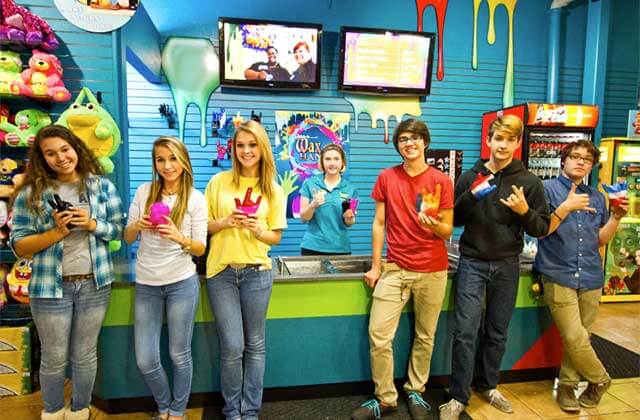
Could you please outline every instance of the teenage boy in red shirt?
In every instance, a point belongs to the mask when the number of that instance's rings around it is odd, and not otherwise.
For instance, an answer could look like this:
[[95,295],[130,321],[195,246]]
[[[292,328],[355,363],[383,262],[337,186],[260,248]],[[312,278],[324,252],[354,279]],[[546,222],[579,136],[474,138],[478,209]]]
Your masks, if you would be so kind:
[[[446,289],[448,268],[448,255],[445,241],[451,237],[453,226],[453,187],[451,178],[425,163],[425,154],[430,142],[429,131],[423,121],[408,119],[398,124],[393,137],[394,146],[403,159],[402,164],[383,170],[378,177],[371,196],[377,202],[372,231],[372,269],[365,274],[365,283],[374,289],[369,325],[369,334],[372,376],[375,387],[375,398],[366,402],[352,413],[353,420],[376,419],[396,408],[398,395],[393,382],[393,362],[392,345],[403,307],[413,297],[415,321],[415,335],[404,389],[412,420],[429,419],[429,406],[422,397],[428,377],[437,323]],[[382,254],[386,232],[387,258],[383,262]]]

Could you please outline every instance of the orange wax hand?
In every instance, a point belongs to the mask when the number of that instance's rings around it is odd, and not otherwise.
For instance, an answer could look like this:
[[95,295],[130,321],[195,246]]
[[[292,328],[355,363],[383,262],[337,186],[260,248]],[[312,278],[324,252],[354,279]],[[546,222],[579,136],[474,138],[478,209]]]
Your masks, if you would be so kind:
[[417,205],[417,210],[419,213],[423,213],[432,218],[436,220],[440,218],[438,213],[440,205],[441,195],[441,184],[436,184],[435,193],[428,192],[426,188],[422,188],[422,193],[418,194]]

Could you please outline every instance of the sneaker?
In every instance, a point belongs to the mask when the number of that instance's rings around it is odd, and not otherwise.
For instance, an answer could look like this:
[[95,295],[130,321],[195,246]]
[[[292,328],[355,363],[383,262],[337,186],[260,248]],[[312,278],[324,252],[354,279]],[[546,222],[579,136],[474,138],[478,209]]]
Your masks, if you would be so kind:
[[480,395],[493,406],[503,412],[508,413],[513,413],[513,409],[509,401],[496,389],[490,389],[481,393]]
[[557,402],[561,409],[567,412],[576,412],[580,411],[580,407],[577,400],[574,387],[566,385],[559,385],[557,391]]
[[424,400],[422,396],[419,392],[412,391],[406,393],[408,409],[413,420],[426,420],[430,418],[430,412],[431,408],[429,404]]
[[611,380],[600,384],[596,384],[590,383],[589,384],[578,400],[579,404],[583,407],[589,408],[596,407],[599,403],[602,397],[611,385]]
[[352,420],[359,420],[380,419],[384,415],[396,409],[396,407],[388,406],[383,404],[374,398],[369,400],[362,404],[362,405],[352,412],[351,417]]
[[444,404],[439,407],[440,420],[458,420],[461,414],[465,409],[465,405],[455,399],[451,399],[448,403]]

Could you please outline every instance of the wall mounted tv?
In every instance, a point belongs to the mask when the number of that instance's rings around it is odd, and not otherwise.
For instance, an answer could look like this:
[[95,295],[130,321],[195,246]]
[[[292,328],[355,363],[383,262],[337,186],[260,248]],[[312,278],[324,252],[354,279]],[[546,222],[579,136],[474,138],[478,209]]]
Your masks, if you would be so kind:
[[433,33],[350,27],[341,27],[340,48],[339,90],[344,91],[369,94],[419,96],[425,96],[430,94],[435,34]]
[[220,54],[221,85],[231,87],[304,90],[320,89],[321,50],[322,26],[317,24],[284,22],[220,17],[218,22]]

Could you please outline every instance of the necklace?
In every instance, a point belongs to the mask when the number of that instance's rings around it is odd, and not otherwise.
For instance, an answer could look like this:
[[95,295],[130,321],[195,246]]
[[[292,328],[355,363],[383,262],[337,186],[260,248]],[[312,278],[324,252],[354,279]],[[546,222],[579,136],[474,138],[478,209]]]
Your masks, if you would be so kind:
[[169,196],[173,196],[177,194],[177,191],[171,192],[167,191],[169,190],[163,189],[163,194]]

